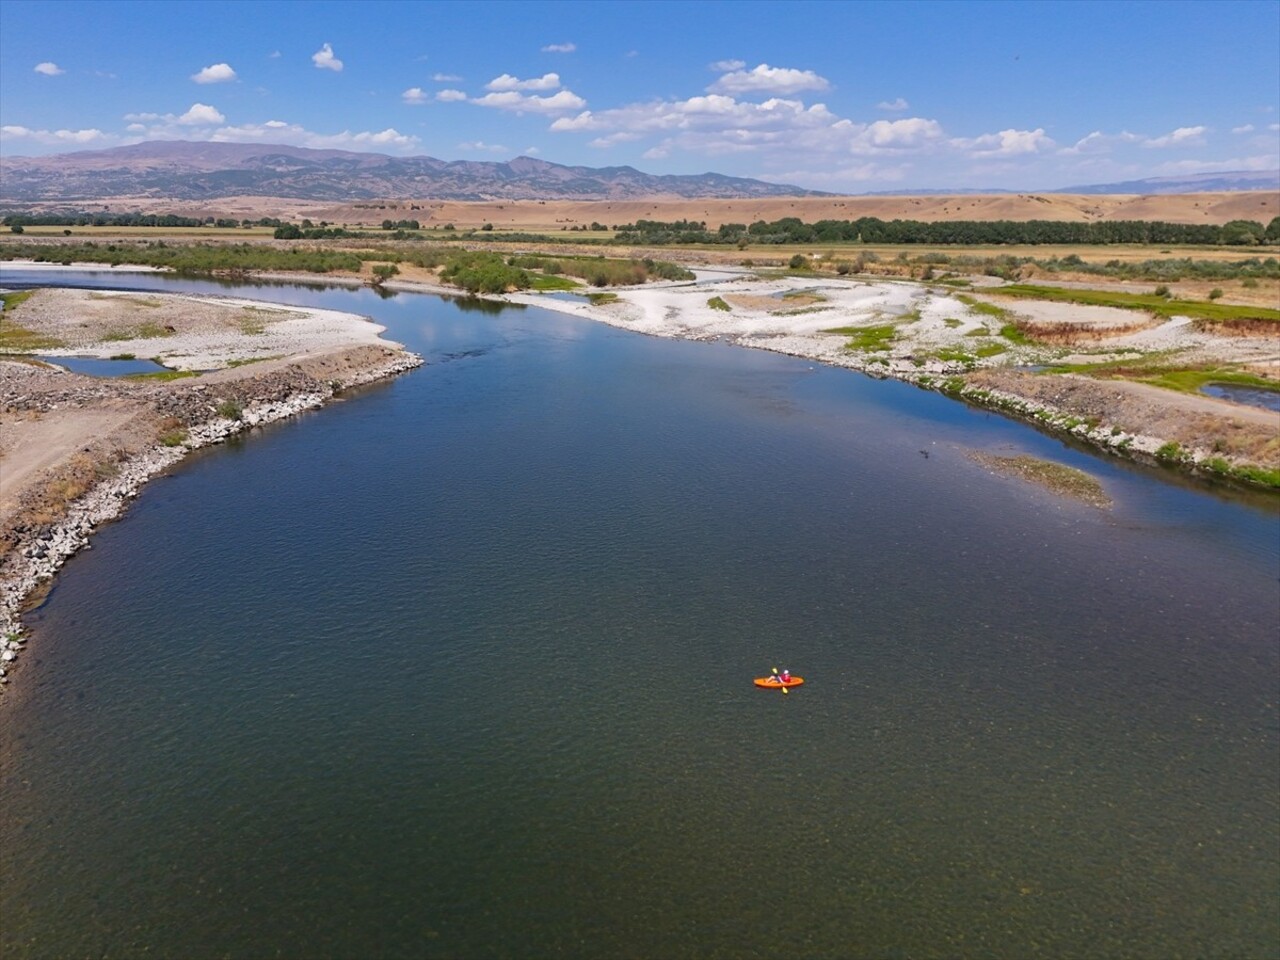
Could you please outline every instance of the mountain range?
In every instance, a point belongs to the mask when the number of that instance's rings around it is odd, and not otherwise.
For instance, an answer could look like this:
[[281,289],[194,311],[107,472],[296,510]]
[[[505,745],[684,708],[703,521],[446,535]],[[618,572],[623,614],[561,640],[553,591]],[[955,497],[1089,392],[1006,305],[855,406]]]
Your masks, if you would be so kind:
[[[282,145],[168,141],[152,141],[117,148],[33,157],[0,157],[0,203],[73,202],[115,198],[199,201],[251,196],[314,201],[425,199],[456,201],[530,200],[613,201],[655,198],[692,199],[737,199],[832,195],[795,186],[711,173],[695,175],[651,175],[627,166],[598,168],[567,166],[525,156],[506,162],[446,161],[426,156],[398,157],[374,153],[303,148]],[[1040,192],[1072,194],[1164,194],[1280,189],[1280,171],[1235,171],[1068,187]],[[1013,192],[1004,189],[950,190],[898,190],[893,195],[994,194]]]
[[167,141],[155,141],[98,151],[86,151],[32,158],[0,157],[0,201],[66,201],[122,197],[200,201],[237,196],[260,196],[321,201],[388,199],[434,199],[460,201],[536,199],[547,200],[620,200],[653,197],[698,198],[742,198],[822,195],[803,188],[717,174],[655,176],[627,166],[597,168],[561,165],[525,156],[507,162],[445,161],[425,156],[400,158],[374,153],[311,149],[279,145]]

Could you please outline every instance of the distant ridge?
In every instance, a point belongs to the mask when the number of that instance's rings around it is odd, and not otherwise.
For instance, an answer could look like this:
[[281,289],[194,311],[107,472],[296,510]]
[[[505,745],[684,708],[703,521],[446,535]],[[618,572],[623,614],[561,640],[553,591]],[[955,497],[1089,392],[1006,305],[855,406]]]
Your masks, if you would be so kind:
[[950,188],[876,191],[858,194],[862,196],[945,196],[1019,194],[1120,195],[1157,195],[1273,190],[1280,189],[1280,170],[1267,171],[1234,171],[1142,179],[1104,184],[1079,185],[1042,190],[1013,190],[1002,188]]
[[714,174],[653,176],[627,166],[598,168],[561,165],[525,156],[507,162],[445,161],[425,156],[401,158],[381,154],[272,145],[173,141],[153,141],[105,150],[76,152],[40,157],[0,157],[0,201],[66,201],[122,197],[203,201],[238,196],[257,196],[315,201],[344,201],[380,199],[495,200],[616,200],[664,197],[688,199],[822,196],[816,190]]
[[1280,190],[1280,170],[1267,171],[1233,171],[1144,179],[1106,184],[1069,187],[1054,192],[1082,194],[1135,194],[1148,195],[1265,190]]

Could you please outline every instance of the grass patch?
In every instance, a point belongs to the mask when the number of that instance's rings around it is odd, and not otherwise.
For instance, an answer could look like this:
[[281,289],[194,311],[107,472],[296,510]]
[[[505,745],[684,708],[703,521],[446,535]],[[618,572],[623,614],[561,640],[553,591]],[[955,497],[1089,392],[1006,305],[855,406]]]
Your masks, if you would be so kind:
[[1000,306],[984,302],[965,295],[958,295],[956,299],[967,306],[973,311],[984,316],[990,316],[1000,320],[1008,318],[1008,311]]
[[952,329],[960,327],[962,324],[961,320],[953,318],[944,318],[944,323],[947,327]]
[[618,302],[620,298],[614,293],[607,292],[603,293],[594,293],[588,294],[588,299],[592,305],[598,306],[611,304]]
[[1280,392],[1280,386],[1274,381],[1255,375],[1217,366],[1179,367],[1151,363],[1138,364],[1122,361],[1112,361],[1094,364],[1058,364],[1048,367],[1045,372],[1052,374],[1071,373],[1084,374],[1099,379],[1121,379],[1137,381],[1188,394],[1199,394],[1204,387],[1211,384],[1231,385]]
[[1098,480],[1090,475],[1071,467],[1025,455],[1006,457],[975,451],[969,454],[970,459],[1000,473],[1020,478],[1061,495],[1101,508],[1109,507],[1111,503]]
[[262,357],[235,359],[228,361],[226,365],[228,369],[280,358],[283,355],[271,355]]
[[532,289],[537,292],[571,291],[579,288],[581,284],[562,276],[534,273],[529,275]]
[[183,445],[188,440],[188,431],[184,429],[174,429],[160,434],[159,441],[164,447],[175,447]]
[[155,381],[164,382],[198,376],[196,372],[179,370],[164,370],[160,371],[128,374],[121,378],[136,381]]
[[0,293],[0,302],[2,302],[2,306],[0,306],[0,312],[6,312],[16,307],[27,300],[34,294],[35,290],[27,290],[4,293]]
[[63,343],[56,338],[39,334],[13,323],[0,319],[0,353],[29,353],[41,350],[62,347]]
[[842,335],[849,337],[846,348],[851,350],[872,352],[889,350],[892,342],[896,337],[896,326],[891,324],[868,327],[851,327],[835,328],[823,331],[827,333]]
[[976,356],[983,358],[996,356],[1006,352],[1008,348],[1004,345],[996,342],[993,342],[981,345],[975,350]]
[[0,294],[0,353],[28,353],[44,349],[58,348],[63,345],[59,339],[34,332],[2,317],[31,297],[35,291],[27,290],[4,293]]
[[1030,337],[1015,323],[1007,323],[1002,326],[999,332],[999,335],[1013,344],[1023,346],[1032,345],[1036,342]]
[[707,302],[708,307],[717,311],[730,312],[731,308],[729,304],[718,295],[709,299]]
[[152,339],[172,336],[174,331],[165,326],[151,322],[146,322],[135,327],[124,328],[111,331],[105,334],[102,338],[103,342],[120,342],[138,339]]
[[158,308],[164,305],[162,301],[158,300],[135,296],[118,296],[96,293],[90,293],[87,299],[94,300],[103,300],[117,302],[124,302],[132,305],[150,308]]
[[1215,323],[1229,323],[1243,321],[1259,321],[1280,323],[1280,310],[1266,307],[1229,304],[1212,301],[1174,300],[1162,295],[1083,289],[1071,289],[1025,284],[1014,284],[990,290],[995,294],[1014,297],[1146,311],[1159,317],[1187,316],[1193,319]]
[[242,402],[236,399],[226,399],[219,403],[216,409],[217,414],[221,417],[237,421],[243,419],[244,406]]
[[833,307],[821,305],[815,305],[797,308],[792,310],[774,311],[775,315],[790,317],[829,311]]

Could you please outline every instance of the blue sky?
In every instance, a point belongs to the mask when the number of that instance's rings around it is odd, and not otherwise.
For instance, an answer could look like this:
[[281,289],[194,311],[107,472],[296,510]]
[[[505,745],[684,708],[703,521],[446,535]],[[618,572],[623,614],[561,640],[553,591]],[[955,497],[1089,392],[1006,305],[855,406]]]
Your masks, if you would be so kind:
[[0,153],[41,155],[160,139],[266,142],[456,159],[503,160],[524,154],[566,164],[629,165],[654,173],[718,172],[850,193],[927,187],[1037,189],[1156,176],[1280,166],[1280,2],[917,2],[384,3],[220,2],[0,2]]

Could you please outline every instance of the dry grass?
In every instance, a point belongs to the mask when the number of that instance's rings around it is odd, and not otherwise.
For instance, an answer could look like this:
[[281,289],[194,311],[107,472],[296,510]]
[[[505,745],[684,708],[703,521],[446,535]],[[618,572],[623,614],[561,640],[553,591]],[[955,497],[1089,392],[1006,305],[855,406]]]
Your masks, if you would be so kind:
[[[594,221],[610,226],[642,219],[669,221],[684,219],[705,221],[712,230],[724,223],[745,223],[794,216],[808,222],[824,219],[850,220],[865,217],[943,221],[968,220],[1050,220],[1080,222],[1098,220],[1156,220],[1185,223],[1223,223],[1237,218],[1267,222],[1280,211],[1280,191],[1250,191],[1150,196],[1118,195],[1020,194],[933,196],[869,196],[789,197],[731,200],[662,198],[614,201],[508,201],[462,202],[418,199],[340,204],[264,197],[233,197],[202,203],[154,198],[84,200],[88,209],[105,203],[116,209],[143,204],[149,212],[195,217],[278,218],[296,221],[306,218],[346,226],[379,226],[384,219],[417,219],[427,228],[452,222],[458,229],[478,228],[489,222],[498,230],[561,232],[562,228],[587,225]],[[262,237],[269,229],[172,228],[167,233],[239,240]],[[76,232],[143,236],[150,228],[71,228]],[[63,228],[27,228],[29,233],[51,231],[60,236]]]
[[1009,457],[974,451],[969,453],[970,459],[998,473],[1019,478],[1044,488],[1058,495],[1066,497],[1100,508],[1110,507],[1112,503],[1097,479],[1077,469],[1023,454]]
[[1150,317],[1124,324],[1087,324],[1071,322],[1039,322],[1022,317],[1016,317],[1012,321],[1014,327],[1027,338],[1040,343],[1066,346],[1094,343],[1117,337],[1128,335],[1159,326],[1164,320]]

